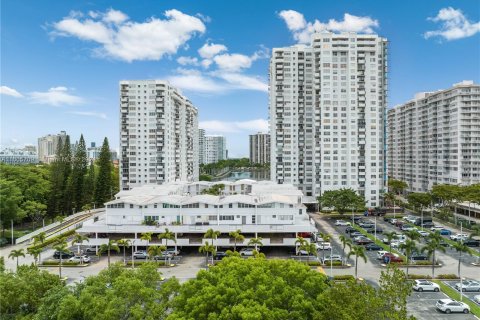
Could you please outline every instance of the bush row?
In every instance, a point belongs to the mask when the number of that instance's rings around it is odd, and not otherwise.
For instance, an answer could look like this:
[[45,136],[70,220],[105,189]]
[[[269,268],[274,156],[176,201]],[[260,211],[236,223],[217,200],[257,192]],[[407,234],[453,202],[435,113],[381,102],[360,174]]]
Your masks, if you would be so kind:
[[[148,263],[152,263],[157,265],[158,266],[165,266],[165,261],[135,261],[134,265],[137,266],[139,266]],[[132,266],[132,261],[127,261],[126,265],[128,266]],[[167,265],[170,265],[168,262],[167,263]]]
[[[415,280],[416,279],[431,279],[433,278],[429,275],[410,274],[409,274],[408,278],[411,279]],[[436,279],[459,279],[457,275],[453,274],[440,274],[436,276]]]
[[[58,266],[60,263],[60,261],[54,260],[46,260],[41,263],[41,265],[46,266]],[[75,266],[80,264],[79,262],[69,261],[65,260],[63,261],[62,262],[62,266]]]
[[333,275],[333,280],[347,280],[354,279],[354,276],[352,275],[335,275],[334,277]]
[[76,231],[77,230],[73,229],[71,230],[70,230],[57,236],[50,238],[44,241],[43,243],[35,245],[29,246],[28,249],[32,249],[43,248],[51,244],[63,241],[64,240],[75,233]]

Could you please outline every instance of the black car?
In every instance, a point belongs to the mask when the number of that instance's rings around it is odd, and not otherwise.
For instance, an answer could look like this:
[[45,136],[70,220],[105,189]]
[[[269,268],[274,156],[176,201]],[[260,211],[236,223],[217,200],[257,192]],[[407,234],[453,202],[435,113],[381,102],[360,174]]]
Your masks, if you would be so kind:
[[226,252],[222,251],[217,251],[214,256],[214,260],[220,260],[227,256]]
[[378,251],[383,249],[382,247],[374,243],[370,243],[365,246],[366,251],[367,250],[369,250]]
[[361,238],[363,239],[359,239],[354,242],[358,245],[367,245],[373,243],[373,241],[367,238]]
[[60,259],[60,255],[62,259],[68,259],[74,256],[75,255],[71,252],[63,252],[55,251],[54,255],[53,256],[54,259]]
[[471,239],[467,239],[463,241],[463,245],[464,244],[469,247],[478,247],[480,246],[480,242],[479,240]]
[[350,226],[348,226],[345,230],[346,234],[347,233],[355,232],[356,230],[354,227]]
[[[374,227],[372,228],[365,228],[365,232],[366,230],[369,233],[373,233],[371,234],[375,233],[375,229]],[[383,233],[383,230],[381,228],[377,228],[376,231],[376,233]]]
[[421,254],[415,254],[410,257],[410,261],[414,262],[415,261],[426,261],[428,260],[428,256]]
[[434,227],[434,223],[432,222],[424,222],[422,226],[424,228],[430,228]]

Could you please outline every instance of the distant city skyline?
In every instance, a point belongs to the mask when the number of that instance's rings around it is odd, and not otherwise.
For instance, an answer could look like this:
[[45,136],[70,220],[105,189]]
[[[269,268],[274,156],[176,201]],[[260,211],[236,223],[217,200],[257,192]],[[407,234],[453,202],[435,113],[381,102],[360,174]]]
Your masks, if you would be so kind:
[[462,80],[480,81],[480,13],[478,1],[420,1],[392,2],[384,6],[375,1],[331,3],[290,1],[236,2],[150,1],[120,3],[111,1],[99,3],[53,1],[47,6],[39,1],[5,1],[1,3],[2,55],[1,84],[1,147],[20,147],[30,144],[36,145],[38,137],[66,130],[74,143],[83,132],[86,141],[101,141],[107,136],[112,149],[119,150],[118,82],[129,79],[157,79],[171,81],[199,110],[199,127],[205,129],[208,135],[220,134],[226,137],[230,158],[249,156],[249,134],[268,131],[268,63],[273,48],[309,43],[311,32],[326,30],[336,32],[349,31],[378,34],[389,39],[389,85],[388,108],[407,102],[418,92],[445,89]]

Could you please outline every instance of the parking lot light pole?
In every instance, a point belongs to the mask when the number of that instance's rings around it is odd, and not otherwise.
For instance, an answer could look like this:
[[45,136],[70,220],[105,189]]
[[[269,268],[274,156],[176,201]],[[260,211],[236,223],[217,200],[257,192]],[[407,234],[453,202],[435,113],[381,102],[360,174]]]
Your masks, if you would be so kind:
[[330,264],[330,276],[333,280],[333,246],[331,246]]
[[375,216],[374,219],[374,236],[376,242],[377,239],[377,216]]
[[[460,301],[463,302],[463,282],[461,272],[461,268],[459,268],[460,286]],[[461,222],[461,227],[460,234],[463,234],[463,222]],[[460,238],[461,244],[463,244],[463,237]],[[458,262],[461,263],[461,261]]]
[[133,270],[135,268],[134,261],[134,246],[136,239],[132,241],[132,266]]

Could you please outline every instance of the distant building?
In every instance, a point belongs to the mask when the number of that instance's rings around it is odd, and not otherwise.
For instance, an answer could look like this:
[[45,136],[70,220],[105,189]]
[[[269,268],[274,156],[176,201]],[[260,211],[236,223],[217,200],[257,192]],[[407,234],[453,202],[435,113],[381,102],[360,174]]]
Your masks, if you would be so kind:
[[65,141],[67,136],[65,131],[61,131],[60,134],[54,135],[49,134],[49,135],[38,138],[38,160],[43,163],[50,163],[54,161],[56,157],[56,152],[60,141]]
[[263,164],[270,163],[270,135],[266,133],[257,133],[249,136],[250,148],[249,147],[250,153],[250,162],[253,164]]
[[204,142],[204,163],[206,164],[218,162],[218,161],[227,159],[226,138],[220,135],[206,135]]
[[[101,151],[101,147],[96,147],[96,143],[94,142],[92,142],[90,147],[87,148],[87,156],[90,161],[94,161],[98,159],[100,155]],[[117,151],[110,149],[111,159],[113,161],[118,160],[118,156]]]
[[37,148],[33,145],[27,145],[25,146],[24,146],[23,150],[28,152],[32,152],[36,154],[37,154]]
[[199,164],[204,164],[205,158],[205,130],[203,129],[199,129]]
[[35,163],[39,162],[37,153],[29,150],[32,150],[31,146],[22,149],[12,148],[6,148],[0,151],[0,163],[10,164],[11,165],[15,165]]
[[434,92],[418,93],[415,98],[401,105],[395,107],[388,112],[388,163],[389,177],[407,182],[410,192],[425,192],[431,190],[434,185],[439,184],[467,185],[480,183],[480,86],[472,81],[463,81],[448,89]]

